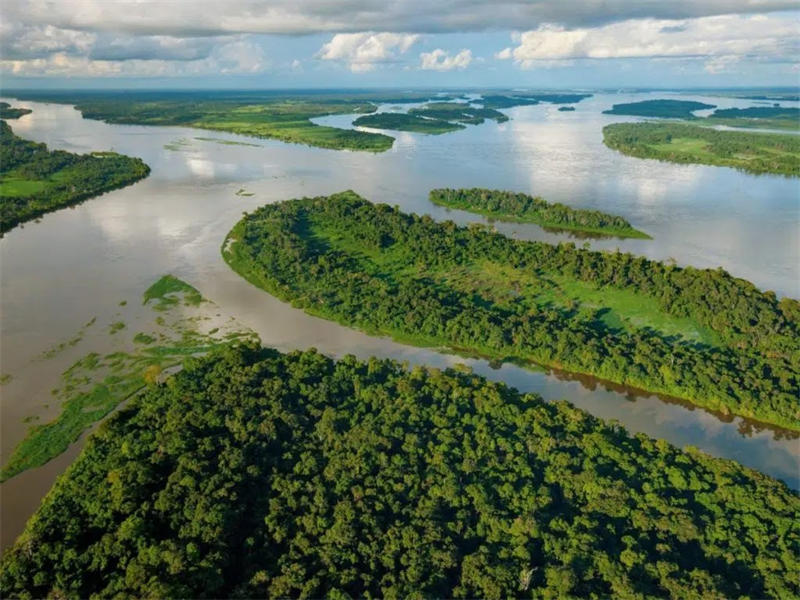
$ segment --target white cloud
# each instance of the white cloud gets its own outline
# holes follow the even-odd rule
[[[365,72],[374,69],[377,64],[397,61],[399,56],[407,52],[420,37],[415,34],[410,34],[361,32],[357,33],[337,34],[319,50],[316,56],[323,60],[333,60],[345,62],[353,72]]]
[[[715,57],[707,61],[704,66],[705,71],[711,74],[718,74],[729,70],[731,66],[741,61],[741,56],[726,55],[728,56],[723,56]]]
[[[270,66],[262,48],[258,45],[244,40],[235,40],[222,44],[215,48],[204,58],[193,60],[169,60],[153,58],[146,59],[132,58],[121,60],[94,59],[86,55],[77,55],[66,52],[57,52],[41,58],[13,59],[0,59],[0,72],[26,76],[99,77],[123,77],[127,76],[162,77],[190,76],[224,74],[244,74],[262,72]]]
[[[451,57],[447,51],[438,48],[430,52],[420,54],[420,68],[424,70],[449,71],[455,69],[465,69],[472,61],[472,52],[468,49],[463,49],[455,55]]]
[[[524,68],[531,68],[545,61],[582,58],[695,57],[728,57],[757,55],[761,57],[790,60],[797,56],[800,36],[800,25],[794,16],[753,16],[727,15],[699,18],[685,21],[644,19],[627,21],[590,29],[569,29],[549,24],[520,34],[518,46],[498,52],[495,57],[499,59],[512,59]]]
[[[154,0],[3,0],[3,20],[83,31],[193,37],[245,33],[303,34],[329,32],[385,31],[427,33],[441,32],[484,31],[488,29],[533,29],[542,23],[558,23],[569,28],[584,28],[633,19],[688,19],[712,15],[765,13],[798,8],[796,0],[589,0],[545,1],[495,0],[489,3],[470,0],[312,0]]]

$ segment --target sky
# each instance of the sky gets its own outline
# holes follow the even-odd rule
[[[652,87],[660,88],[800,86],[800,4],[793,0],[196,0],[4,0],[0,5],[0,88],[118,88],[151,87],[187,88],[482,87],[574,88]]]

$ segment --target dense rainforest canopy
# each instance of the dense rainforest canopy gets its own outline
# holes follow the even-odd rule
[[[91,438],[79,458],[57,482],[1,565],[0,588],[3,597],[56,598],[122,597],[159,598],[285,597],[646,598],[704,599],[797,597],[800,544],[796,523],[800,499],[783,484],[731,461],[711,458],[695,450],[685,451],[605,423],[563,402],[552,404],[467,373],[418,368],[410,372],[392,361],[346,357],[337,363],[313,351],[282,354],[252,346],[240,346],[187,362],[185,369],[118,412]]]
[[[716,108],[715,105],[694,101],[663,99],[655,99],[626,103],[614,104],[612,108],[603,112],[604,114],[627,115],[653,117],[679,118],[683,119],[688,118],[694,118],[693,112],[698,110],[711,109]]]
[[[502,220],[537,223],[542,226],[622,237],[649,238],[647,234],[633,228],[629,222],[623,218],[594,210],[576,209],[560,203],[549,203],[541,198],[526,194],[500,190],[491,190],[479,188],[463,189],[451,189],[444,188],[431,190],[429,197],[434,204],[479,213]]]
[[[616,123],[603,128],[604,144],[625,154],[641,158],[651,158],[679,163],[696,163],[731,167],[754,173],[768,173],[800,177],[800,137],[790,134],[716,130],[706,127],[674,123]]]
[[[463,129],[464,125],[447,121],[442,119],[428,118],[419,115],[393,112],[382,112],[358,117],[352,125],[366,127],[431,134],[441,134]]]
[[[16,136],[5,121],[0,121],[0,235],[19,224],[66,206],[73,205],[104,192],[129,185],[147,176],[151,170],[142,160],[110,152],[98,152],[82,155],[59,150],[49,151],[46,145],[26,140]]]
[[[439,223],[426,216],[408,215],[386,205],[373,205],[350,191],[328,197],[308,198],[265,206],[244,217],[231,232],[222,252],[230,265],[250,281],[308,311],[371,332],[389,334],[408,342],[468,350],[499,359],[530,361],[682,398],[712,409],[736,414],[800,430],[798,403],[800,392],[800,305],[795,299],[778,299],[723,271],[681,268],[628,254],[577,250],[573,244],[551,244],[513,240],[476,225],[461,229],[451,222]]]

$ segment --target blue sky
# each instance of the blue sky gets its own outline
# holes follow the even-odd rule
[[[397,87],[524,87],[528,88],[797,86],[800,82],[800,12],[787,0],[721,0],[656,2],[652,0],[497,0],[491,3],[474,0],[321,0],[257,2],[253,0],[6,0],[0,7],[0,74],[2,87]]]

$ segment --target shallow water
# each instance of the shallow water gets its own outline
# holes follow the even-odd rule
[[[221,240],[243,212],[269,202],[352,189],[369,199],[463,223],[482,218],[430,205],[426,194],[431,187],[481,187],[519,190],[572,205],[620,214],[655,240],[591,240],[589,244],[702,267],[721,267],[775,292],[800,298],[800,191],[797,180],[774,176],[753,176],[727,168],[672,164],[626,157],[602,146],[602,125],[627,119],[599,113],[613,104],[649,97],[642,95],[599,95],[577,104],[575,112],[560,112],[550,104],[508,110],[512,120],[501,125],[491,122],[439,137],[397,132],[395,147],[383,154],[331,151],[194,129],[112,125],[84,119],[71,106],[9,101],[35,112],[10,123],[18,135],[70,151],[113,150],[143,158],[153,169],[148,179],[10,231],[0,242],[0,372],[12,374],[12,382],[0,388],[0,408],[3,461],[25,434],[24,416],[52,417],[58,406],[45,407],[61,372],[77,357],[69,354],[46,362],[33,360],[44,350],[65,339],[93,317],[107,323],[121,301],[140,304],[142,291],[166,272],[180,277],[261,336],[263,343],[283,350],[314,347],[329,355],[383,356],[436,367],[466,362],[478,373],[550,399],[564,398],[600,417],[618,420],[630,430],[666,439],[679,446],[693,445],[713,455],[737,460],[800,487],[800,441],[777,432],[628,390],[615,391],[588,378],[579,381],[509,365],[494,370],[485,360],[466,359],[370,336],[307,315],[251,286],[225,266],[220,255]],[[63,457],[2,484],[2,547],[11,543],[49,485],[70,461]],[[534,225],[497,223],[498,230],[520,238],[559,241],[573,239],[567,234],[549,233]],[[721,106],[748,106],[749,101],[691,96]],[[245,141],[258,146],[224,145],[196,137]],[[351,115],[319,119],[326,123],[349,125]],[[110,342],[98,334],[91,341],[101,353]],[[242,187],[254,196],[235,195]]]

